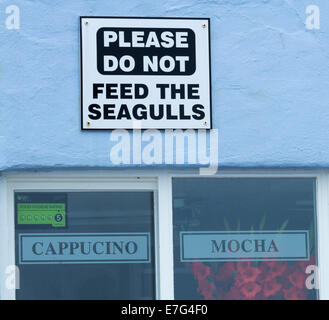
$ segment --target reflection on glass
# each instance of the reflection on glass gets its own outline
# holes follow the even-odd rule
[[[317,291],[306,285],[306,280],[311,276],[305,272],[308,265],[315,265],[317,259],[315,191],[313,179],[240,179],[178,178],[173,180],[174,242],[175,263],[174,268],[176,299],[197,299],[216,300],[275,299],[300,300],[317,298]],[[286,253],[283,259],[273,246],[268,254],[268,248],[261,253],[251,246],[255,244],[251,240],[268,231],[276,232],[275,239],[281,239],[280,248]],[[228,248],[228,242],[220,241],[215,244],[209,240],[209,246],[204,245],[204,253],[200,249],[204,242],[204,233],[220,233],[217,239],[229,239],[228,234],[233,239]],[[187,241],[182,248],[181,235],[192,233],[194,238],[194,250],[189,250]],[[296,238],[294,233],[300,231],[307,241]],[[236,240],[239,234],[244,236],[240,239],[247,239],[244,245]],[[291,240],[287,240],[283,235],[293,233]],[[265,241],[267,235],[259,236],[260,241]],[[300,259],[298,250],[306,254]],[[183,260],[190,252],[189,260]],[[212,260],[214,256],[222,258]],[[251,259],[257,254],[257,259]]]

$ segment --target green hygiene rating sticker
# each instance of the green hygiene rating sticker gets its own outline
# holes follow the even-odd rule
[[[54,227],[66,227],[66,207],[65,203],[19,203],[17,208],[18,218],[17,220],[19,225],[51,225]]]

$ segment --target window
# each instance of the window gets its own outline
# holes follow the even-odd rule
[[[23,193],[19,192],[15,194],[16,238],[16,258],[20,271],[20,289],[16,291],[16,299],[155,299],[154,230],[153,192],[67,192]]]
[[[7,213],[0,216],[0,248],[3,252],[0,267],[4,270],[9,266],[18,266],[20,289],[6,288],[7,274],[0,274],[0,299],[232,299],[325,299],[329,297],[328,249],[329,235],[329,174],[312,172],[268,173],[223,173],[210,177],[202,177],[197,173],[159,171],[155,170],[150,171],[68,172],[9,173],[0,179],[0,210]],[[313,275],[313,280],[309,289],[305,284],[306,278]],[[308,275],[304,269],[310,265],[315,266]],[[315,277],[318,271],[321,278]]]
[[[175,178],[173,182],[173,210],[175,299],[312,299],[317,299],[317,292],[306,288],[305,283],[307,276],[305,270],[308,265],[315,265],[317,260],[317,245],[315,191],[315,179],[275,178],[271,179],[237,178],[224,179],[202,178]]]

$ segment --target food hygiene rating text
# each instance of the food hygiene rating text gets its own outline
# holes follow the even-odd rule
[[[134,84],[130,83],[94,83],[92,87],[92,95],[94,100],[101,99],[103,102],[105,98],[109,103],[102,104],[96,103],[90,104],[88,108],[88,117],[92,120],[97,120],[101,119],[106,120],[146,120],[150,119],[155,120],[203,120],[205,117],[204,106],[197,101],[200,99],[199,88],[199,84],[178,84],[156,83],[150,88],[147,84],[137,83]],[[150,91],[157,102],[165,101],[167,103],[141,104],[113,103],[113,100],[131,100],[136,101],[148,98]],[[171,104],[167,104],[168,100],[184,101],[191,100],[191,105],[187,106],[181,103]]]

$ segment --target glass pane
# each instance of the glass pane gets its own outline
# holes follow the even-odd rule
[[[175,299],[225,299],[229,300],[242,299],[287,299],[300,300],[317,298],[317,291],[311,286],[305,284],[310,275],[305,272],[307,265],[316,265],[317,255],[315,192],[315,179],[266,179],[236,178],[232,179],[200,178],[178,178],[173,180],[174,248]]]
[[[155,293],[153,197],[153,192],[71,192],[67,193],[15,193],[16,239],[16,258],[20,271],[20,289],[16,291],[16,299],[155,299]]]

